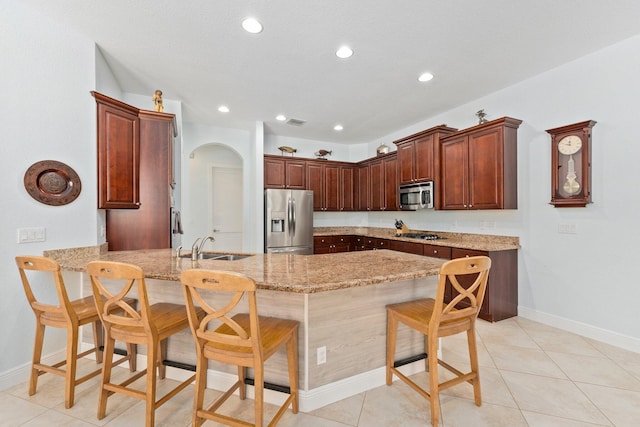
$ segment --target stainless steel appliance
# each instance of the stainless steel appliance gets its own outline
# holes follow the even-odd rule
[[[415,210],[433,208],[434,196],[434,190],[433,181],[406,185],[401,185],[399,189],[399,205],[402,210]]]
[[[265,253],[313,254],[313,191],[301,190],[291,190],[265,189]]]

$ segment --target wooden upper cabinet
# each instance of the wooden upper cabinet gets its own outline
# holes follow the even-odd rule
[[[415,182],[415,163],[416,159],[414,145],[412,142],[406,144],[398,145],[397,149],[399,164],[399,184],[407,184]]]
[[[174,115],[160,112],[139,110],[140,126],[140,169],[139,182],[141,198],[141,203],[138,210],[114,209],[108,210],[106,214],[106,236],[110,251],[126,250],[171,248],[171,186],[173,182],[173,169]]]
[[[358,168],[352,165],[343,165],[340,169],[340,180],[341,192],[339,204],[339,211],[352,211],[357,210],[356,203],[357,193],[356,189]]]
[[[467,209],[468,202],[468,169],[469,171],[468,163],[469,159],[468,152],[468,137],[464,135],[448,139],[442,143],[441,150],[441,159],[440,163],[441,171],[440,188],[436,194],[440,199],[440,205],[441,209]]]
[[[384,193],[385,187],[384,182],[384,165],[380,159],[369,164],[369,173],[370,181],[369,190],[370,194],[369,198],[370,202],[370,209],[374,211],[383,210],[384,206]]]
[[[139,172],[140,164],[140,123],[138,115],[138,109],[96,92],[91,92],[97,102],[97,140],[98,162],[98,209],[138,209],[140,205]]]
[[[398,163],[397,156],[394,155],[387,157],[383,160],[384,172],[384,201],[383,210],[399,210],[398,190],[399,186],[398,173]]]
[[[285,170],[285,160],[279,158],[275,159],[265,156],[264,161],[264,188],[285,188],[286,183],[285,178],[286,173]]]
[[[438,166],[437,162],[439,151],[439,138],[458,131],[445,125],[441,125],[420,132],[393,142],[397,147],[398,162],[399,184],[409,184],[428,181],[436,181],[438,177]]]
[[[358,172],[358,188],[359,210],[383,211],[386,210],[398,210],[398,187],[397,154],[393,152],[371,160],[361,163]]]
[[[174,182],[174,161],[175,115],[161,112],[141,110],[96,92],[91,92],[97,103],[98,187],[98,207],[106,210],[106,238],[110,251],[171,248],[171,193]]]
[[[306,162],[302,160],[286,158],[282,156],[274,156],[264,155],[264,188],[293,189],[306,189],[305,178],[306,180]]]
[[[340,166],[336,164],[330,164],[325,161],[307,161],[306,170],[306,177],[307,189],[314,191],[314,211],[339,211],[341,193],[340,174]]]
[[[370,172],[368,164],[360,164],[358,168],[357,191],[357,209],[360,211],[367,211],[371,210],[370,193]]]
[[[441,178],[438,193],[440,198],[440,209],[517,209],[517,129],[522,121],[510,118],[502,118],[454,134],[441,140],[440,158]]]

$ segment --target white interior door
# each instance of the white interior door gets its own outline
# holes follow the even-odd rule
[[[209,247],[216,251],[242,252],[244,211],[243,210],[243,193],[242,168],[223,166],[212,166],[210,184],[210,199],[208,216],[209,220],[209,229],[216,241]]]

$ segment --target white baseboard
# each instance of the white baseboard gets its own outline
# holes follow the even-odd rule
[[[31,366],[31,361],[10,370],[0,374],[0,391],[8,389],[16,385],[29,381]],[[46,364],[52,364],[64,360],[66,357],[66,349],[63,349],[47,355],[42,358],[42,362]]]
[[[304,412],[309,412],[327,405],[375,388],[384,385],[386,381],[385,366],[307,391],[299,389],[299,411]],[[209,370],[207,378],[209,388],[225,391],[237,380],[237,375]],[[270,390],[265,390],[264,397],[265,402],[281,406],[287,395]],[[424,359],[399,368],[404,375],[410,375],[424,370]],[[247,396],[253,399],[253,387],[247,387]],[[170,376],[170,372],[168,367],[166,376]],[[394,377],[394,381],[399,378]]]
[[[525,307],[518,306],[518,316],[554,327],[605,343],[631,351],[640,352],[640,339],[607,330],[583,323],[542,312]]]

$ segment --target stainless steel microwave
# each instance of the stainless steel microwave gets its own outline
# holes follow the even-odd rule
[[[406,185],[401,185],[399,188],[399,205],[402,210],[416,210],[433,208],[434,196],[434,191],[433,193],[434,186],[432,181]]]

